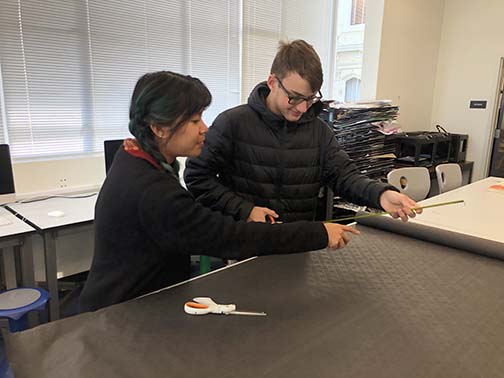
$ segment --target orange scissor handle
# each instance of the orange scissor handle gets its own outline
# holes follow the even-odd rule
[[[184,304],[184,311],[189,314],[192,315],[203,315],[208,314],[212,312],[212,310],[209,305],[190,301]]]
[[[189,307],[201,309],[206,309],[210,307],[207,305],[194,302],[186,302],[185,305],[187,305]]]

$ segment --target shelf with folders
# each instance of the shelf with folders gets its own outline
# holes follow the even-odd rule
[[[319,116],[327,122],[334,132],[335,138],[357,166],[360,172],[376,180],[386,181],[386,174],[394,168],[395,144],[386,136],[396,131],[394,122],[397,118],[399,109],[388,101],[376,101],[363,103],[336,103],[326,102],[324,110]],[[335,196],[329,188],[326,198],[326,209],[325,216],[327,220],[342,216],[350,216],[367,208],[365,207],[350,203],[339,197]]]
[[[391,129],[390,126],[397,118],[399,110],[398,106],[392,105],[390,101],[374,101],[372,102],[346,103],[328,103],[321,115],[334,131],[335,137],[343,149],[355,163],[361,172],[374,179],[383,179],[394,166],[394,159],[395,145],[387,141],[387,135]]]

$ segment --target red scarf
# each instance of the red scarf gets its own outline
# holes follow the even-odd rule
[[[124,140],[123,145],[125,151],[132,156],[146,160],[156,168],[160,170],[164,170],[163,169],[160,164],[151,156],[143,150],[142,150],[140,146],[136,140],[132,138],[128,138]]]

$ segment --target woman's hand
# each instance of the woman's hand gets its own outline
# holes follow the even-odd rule
[[[275,211],[265,207],[259,207],[255,206],[251,211],[247,220],[247,222],[266,222],[267,218],[267,216],[270,216],[274,218],[278,218],[278,214]]]
[[[342,248],[349,243],[351,238],[349,234],[353,234],[357,235],[361,232],[357,230],[350,226],[333,223],[324,223],[324,226],[328,235],[328,249],[337,249]]]

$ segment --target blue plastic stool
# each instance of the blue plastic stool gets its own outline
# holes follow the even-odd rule
[[[44,309],[46,303],[49,299],[49,293],[43,289],[37,288],[13,288],[0,293],[0,318],[9,318],[9,330],[12,332],[18,332],[28,328],[28,313],[35,310],[39,311]]]

